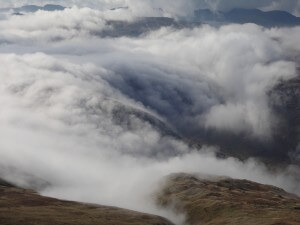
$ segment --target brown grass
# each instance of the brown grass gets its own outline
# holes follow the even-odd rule
[[[76,202],[64,201],[52,198],[43,197],[32,191],[8,186],[0,183],[0,224],[3,225],[172,225],[172,223],[163,218],[156,216],[118,208],[93,205],[78,203]]]
[[[243,225],[252,225],[256,224],[263,225],[300,225],[300,210],[296,210],[300,205],[300,200],[297,196],[287,193],[283,190],[272,186],[264,185],[244,180],[236,180],[225,178],[218,180],[200,179],[196,176],[183,174],[171,176],[161,193],[159,193],[158,202],[161,206],[167,207],[171,205],[175,206],[175,210],[186,213],[187,219],[187,223],[191,225]]]

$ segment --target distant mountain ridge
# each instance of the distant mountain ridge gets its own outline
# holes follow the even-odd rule
[[[61,11],[67,8],[60,5],[51,4],[47,4],[43,6],[31,5],[25,5],[20,7],[12,8],[0,8],[0,12],[5,12],[12,11],[14,15],[15,14],[30,13],[31,13],[35,12],[39,10],[46,11]]]
[[[18,8],[15,8],[13,9],[15,13],[28,12],[35,12],[39,10],[46,11],[61,11],[65,9],[66,8],[60,5],[47,4],[43,6],[30,5],[26,5]]]
[[[221,11],[212,11],[209,9],[199,9],[194,11],[194,22],[217,23],[217,24],[232,23],[242,24],[249,23],[253,23],[261,26],[268,27],[296,26],[300,25],[300,17],[295,16],[285,11],[276,10],[270,11],[264,11],[257,9],[252,9],[236,8],[227,12]],[[51,4],[47,4],[43,6],[31,5],[25,5],[21,7],[13,8],[0,8],[0,12],[11,11],[16,15],[24,13],[30,13],[35,12],[39,10],[46,11],[63,11],[66,7],[59,5]],[[126,7],[112,8],[111,10],[121,9],[129,9]],[[162,21],[165,23],[166,21]],[[166,22],[170,23],[170,21]]]
[[[263,26],[268,27],[296,26],[300,25],[300,17],[297,17],[287,12],[277,10],[264,12],[264,11],[257,9],[250,9],[236,8],[227,12],[219,11],[214,12],[208,9],[200,9],[195,11],[195,20],[199,22],[206,22],[229,23],[238,23],[236,24],[252,23]]]
[[[129,21],[119,21],[113,20],[107,21],[107,24],[111,26],[107,29],[105,29],[98,34],[99,35],[103,37],[120,37],[122,36],[137,37],[139,36],[155,30],[158,30],[164,27],[172,27],[178,29],[186,28],[190,27],[190,28],[201,25],[198,23],[189,22],[181,21],[176,21],[175,19],[168,17],[139,17],[141,18],[136,18],[136,20],[128,22]]]

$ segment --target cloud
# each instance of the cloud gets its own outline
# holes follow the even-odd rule
[[[38,40],[47,42],[67,39],[78,38],[83,35],[87,36],[91,33],[94,33],[99,31],[106,25],[101,12],[86,8],[79,9],[75,7],[67,10],[48,13],[44,11],[40,11],[32,14],[21,16],[11,16],[9,20],[0,21],[0,29],[4,29],[1,33],[0,40],[8,42],[18,42],[26,39],[26,41],[34,41]]]
[[[209,27],[204,27],[190,31],[184,30],[179,31],[165,30],[153,34],[144,40],[126,40],[126,44],[132,49],[126,55],[131,59],[123,61],[124,57],[118,59],[118,64],[114,63],[113,68],[110,64],[106,67],[111,68],[122,77],[116,80],[113,76],[106,79],[124,93],[137,100],[142,102],[170,120],[179,127],[182,120],[185,125],[190,120],[191,124],[187,126],[190,130],[192,124],[199,126],[203,125],[227,129],[227,125],[217,122],[223,120],[223,115],[228,115],[227,121],[231,124],[230,130],[247,130],[252,135],[265,137],[271,134],[272,126],[276,121],[272,121],[272,114],[269,110],[268,106],[267,91],[280,79],[288,79],[295,74],[295,64],[284,59],[279,55],[285,54],[276,41],[271,40],[262,29],[256,26],[227,26],[220,29],[216,29]],[[228,109],[228,114],[217,115],[217,108]],[[235,112],[240,115],[232,114],[233,106],[237,108]],[[139,57],[142,53],[146,55],[144,59]],[[234,123],[239,117],[242,121]],[[220,117],[215,121],[214,116]],[[245,117],[245,112],[250,113]],[[137,58],[135,52],[139,52]]]
[[[300,28],[265,29],[252,24],[223,26],[216,28],[206,25],[188,29],[165,28],[136,37],[102,38],[98,32],[109,27],[106,21],[119,15],[93,9],[73,7],[60,12],[38,12],[20,17],[10,16],[0,22],[0,45],[2,52],[0,56],[0,105],[1,140],[0,153],[1,176],[21,185],[30,186],[34,180],[51,185],[38,190],[47,195],[67,199],[112,205],[159,214],[177,221],[181,219],[165,211],[159,211],[151,200],[151,196],[164,176],[178,172],[224,175],[276,185],[299,194],[299,184],[296,180],[299,168],[294,166],[275,174],[271,173],[261,164],[253,160],[242,162],[233,158],[219,159],[214,155],[218,148],[207,146],[197,150],[184,141],[185,137],[195,136],[207,129],[245,135],[256,140],[272,138],[278,120],[269,106],[267,93],[280,81],[296,76],[297,63],[293,60],[299,53],[297,46]],[[140,1],[136,8],[136,12],[146,4],[151,13],[153,6]],[[122,19],[132,19],[135,10],[122,14]],[[182,2],[176,0],[171,11],[175,12]]]
[[[131,121],[135,122],[134,131],[125,129],[113,120],[112,110],[118,102],[128,105],[142,106],[129,99],[113,88],[101,78],[109,73],[104,69],[96,68],[91,65],[77,65],[41,54],[17,56],[9,54],[0,56],[4,66],[1,72],[1,78],[4,84],[1,89],[1,121],[2,125],[1,134],[3,138],[1,145],[1,165],[17,167],[21,171],[48,182],[52,185],[42,192],[47,195],[69,199],[121,206],[166,215],[165,212],[157,212],[153,205],[146,205],[143,199],[151,194],[162,177],[174,172],[197,172],[221,175],[228,175],[238,178],[246,178],[266,183],[275,184],[295,191],[298,186],[293,186],[293,179],[282,175],[272,176],[252,161],[245,164],[233,159],[223,160],[216,159],[214,154],[197,152],[181,142],[170,137],[163,137],[148,123],[133,116],[128,115]],[[16,175],[13,179],[4,171],[5,176],[15,182],[21,181],[29,186],[32,179],[27,180]],[[167,153],[165,159],[163,151]],[[210,152],[214,149],[205,149]]]
[[[125,95],[141,103],[166,119],[180,132],[185,133],[189,129],[194,132],[205,127],[248,134],[255,137],[270,138],[276,124],[276,120],[269,108],[267,92],[280,80],[292,78],[296,73],[296,64],[288,59],[290,53],[287,49],[297,41],[298,28],[289,29],[290,36],[285,38],[284,29],[266,30],[255,25],[234,25],[224,26],[219,29],[208,26],[192,29],[173,30],[173,28],[165,28],[151,34],[144,38],[101,39],[97,33],[107,28],[105,15],[99,11],[86,8],[80,9],[75,7],[64,11],[56,12],[39,12],[21,17],[13,16],[6,20],[0,22],[0,42],[16,44],[18,49],[23,45],[42,46],[42,51],[71,55],[78,55],[83,59],[89,57],[94,59],[89,59],[111,71],[111,75],[105,77],[106,82],[113,86]],[[278,40],[278,35],[284,40],[282,45]]]
[[[23,173],[31,175],[27,177],[16,173],[12,177],[10,170],[1,171],[3,176],[12,181],[24,185],[31,185],[32,177],[39,178],[51,185],[42,191],[43,194],[68,199],[113,205],[160,214],[170,217],[169,212],[160,212],[151,204],[146,204],[148,198],[164,176],[174,172],[198,172],[222,175],[228,174],[234,177],[251,179],[286,187],[293,191],[292,180],[281,175],[274,177],[270,176],[264,169],[256,166],[256,162],[252,161],[244,164],[234,159],[219,160],[212,154],[214,150],[208,148],[202,153],[190,148],[184,143],[171,137],[165,137],[160,134],[148,123],[132,115],[128,115],[130,121],[134,123],[134,129],[127,130],[113,120],[113,110],[120,101],[127,106],[142,107],[113,88],[101,78],[108,73],[105,69],[97,68],[89,64],[78,65],[39,53],[19,56],[12,54],[0,55],[1,67],[1,79],[3,84],[0,89],[1,95],[0,100],[2,107],[0,115],[1,127],[0,133],[3,138],[0,147],[0,162],[2,167],[12,167]],[[158,153],[153,157],[154,152]]]
[[[46,189],[41,190],[42,194],[67,199],[112,205],[159,214],[178,220],[168,212],[157,210],[150,198],[163,177],[171,173],[182,172],[198,172],[219,175],[229,175],[236,178],[245,178],[284,187],[292,191],[298,191],[292,178],[283,173],[274,175],[269,174],[263,166],[254,161],[244,163],[232,158],[224,160],[217,159],[214,154],[214,149],[206,147],[200,151],[189,148],[186,144],[171,137],[165,137],[160,134],[148,123],[132,115],[128,115],[135,125],[133,130],[128,130],[121,126],[113,120],[112,110],[118,102],[109,100],[113,98],[126,105],[137,104],[121,94],[104,81],[101,77],[105,75],[108,71],[88,65],[76,65],[67,61],[57,60],[44,54],[16,55],[0,55],[1,63],[7,65],[1,71],[1,79],[3,83],[0,90],[1,94],[0,100],[2,107],[0,116],[1,126],[0,162],[2,166],[15,168],[23,173],[32,175],[27,177],[16,173],[12,177],[10,171],[1,171],[3,176],[14,182],[25,185],[31,185],[32,177],[39,178],[50,184]],[[167,158],[163,156],[163,152],[167,152]],[[156,150],[158,155],[152,155]]]

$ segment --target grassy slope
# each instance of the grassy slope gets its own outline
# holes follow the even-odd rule
[[[173,224],[163,218],[157,216],[145,214],[118,208],[84,204],[39,196],[38,194],[33,191],[17,188],[0,181],[0,224],[3,225],[60,225],[85,225],[89,224],[106,225],[171,225]]]
[[[300,199],[296,196],[287,193],[281,189],[272,186],[264,185],[244,180],[236,180],[225,178],[215,181],[208,179],[200,179],[195,176],[184,174],[171,176],[163,191],[159,194],[158,203],[163,206],[174,206],[175,210],[186,213],[187,223],[193,225],[230,225],[251,225],[255,224],[268,225],[300,225]]]

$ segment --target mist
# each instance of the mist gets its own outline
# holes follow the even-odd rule
[[[241,135],[260,141],[271,141],[280,120],[269,106],[268,93],[279,82],[296,77],[298,62],[294,59],[299,57],[298,38],[300,34],[300,27],[267,29],[253,24],[222,26],[218,28],[207,25],[191,28],[176,29],[172,27],[164,28],[135,37],[104,38],[98,33],[110,26],[107,21],[114,19],[130,21],[141,15],[168,15],[185,16],[178,12],[184,1],[177,1],[167,6],[165,1],[100,1],[85,1],[84,6],[76,1],[44,1],[67,5],[73,4],[78,6],[55,12],[38,11],[21,17],[13,15],[3,18],[0,22],[0,102],[1,106],[0,113],[0,176],[15,184],[36,189],[43,195],[70,200],[116,206],[161,215],[181,224],[183,215],[176,216],[169,211],[156,208],[154,195],[164,177],[174,173],[197,173],[251,180],[280,187],[293,193],[300,194],[298,165],[291,165],[284,170],[270,172],[263,163],[253,159],[242,161],[232,157],[221,159],[216,156],[219,150],[218,146],[193,146],[183,138],[195,135],[202,130],[209,129]],[[112,5],[117,6],[131,3],[130,10],[106,11]],[[269,5],[257,3],[259,7],[275,7],[273,0]],[[184,12],[190,11],[196,2],[191,1]],[[167,8],[166,12],[156,11],[158,7]],[[292,157],[299,157],[299,150],[295,150]],[[214,7],[223,7],[221,1]],[[11,5],[17,4],[11,0]]]

